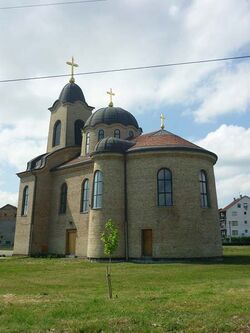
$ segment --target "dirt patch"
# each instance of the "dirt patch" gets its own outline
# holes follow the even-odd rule
[[[25,304],[30,303],[28,304],[43,303],[50,302],[47,295],[22,295],[8,294],[4,294],[6,295],[2,295],[2,297],[3,303],[8,304]]]

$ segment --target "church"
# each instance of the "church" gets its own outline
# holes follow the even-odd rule
[[[25,171],[18,173],[20,184],[14,248],[14,255],[58,254],[63,255],[71,255],[91,259],[104,259],[103,244],[100,238],[107,220],[111,218],[119,232],[119,245],[114,257],[121,260],[158,260],[182,258],[214,258],[222,256],[222,252],[214,172],[213,168],[217,160],[216,155],[164,129],[164,116],[161,117],[161,127],[150,133],[144,134],[135,117],[123,108],[114,106],[112,99],[113,93],[111,89],[108,93],[110,97],[109,105],[93,112],[94,108],[88,104],[81,89],[75,82],[73,70],[76,65],[72,57],[71,65],[72,69],[70,82],[64,86],[58,98],[50,108],[50,121],[46,153],[29,160]]]

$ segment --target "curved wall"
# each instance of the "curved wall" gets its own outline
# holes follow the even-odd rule
[[[103,242],[100,240],[101,234],[104,230],[105,223],[108,219],[112,219],[113,222],[118,229],[119,233],[119,245],[117,250],[113,257],[124,258],[125,254],[124,245],[124,159],[123,155],[117,154],[102,154],[94,157],[94,171],[99,170],[103,172],[103,188],[102,209],[90,209],[89,220],[88,247],[87,254],[88,258],[104,258],[103,246]]]
[[[142,254],[142,229],[152,229],[152,254],[153,258],[176,258],[199,257],[216,257],[222,255],[222,248],[219,227],[217,201],[213,168],[215,160],[208,155],[198,153],[186,152],[149,152],[129,154],[127,157],[128,199],[129,258],[141,258]],[[173,206],[169,207],[158,207],[157,202],[157,171],[162,168],[168,168],[172,171],[173,189]],[[199,172],[202,168],[207,172],[210,203],[210,208],[200,208]]]

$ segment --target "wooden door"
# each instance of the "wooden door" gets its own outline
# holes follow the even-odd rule
[[[70,230],[67,230],[67,234],[66,249],[66,254],[70,255],[74,255],[75,254],[76,242],[76,230],[74,229]]]
[[[142,231],[142,256],[152,257],[152,229],[145,229],[143,230]]]

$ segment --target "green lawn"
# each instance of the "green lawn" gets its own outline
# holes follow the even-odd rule
[[[117,263],[112,265],[112,273],[115,298],[111,301],[107,297],[107,292],[105,276],[105,264],[91,263],[78,259],[52,259],[12,258],[0,259],[0,332],[8,333],[23,332],[27,333],[50,332],[179,332],[187,333],[230,332],[250,332],[250,246],[224,248],[224,262],[210,263],[203,262],[195,263],[141,264],[127,263]]]

